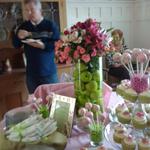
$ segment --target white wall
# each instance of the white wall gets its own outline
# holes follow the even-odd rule
[[[135,15],[134,30],[135,28],[134,33],[134,43],[135,47],[146,48],[150,48],[150,0],[137,0],[135,6]]]
[[[72,25],[78,21],[83,21],[88,18],[90,17],[102,22],[102,26],[107,29],[108,28],[112,27],[121,29],[122,30],[123,30],[125,38],[125,41],[128,47],[131,48],[135,47],[134,44],[133,32],[134,18],[134,12],[135,0],[67,0],[67,23],[68,27]],[[142,1],[144,0],[140,0]]]

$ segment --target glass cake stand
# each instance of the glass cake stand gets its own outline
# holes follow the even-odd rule
[[[114,131],[114,127],[119,123],[117,122],[110,122],[105,128],[104,133],[105,139],[108,140],[106,141],[110,143],[112,147],[116,150],[122,150],[122,148],[121,144],[116,143],[113,138]],[[132,132],[132,128],[128,128],[127,130],[127,134],[130,134]],[[136,145],[136,150],[138,150],[137,146]]]

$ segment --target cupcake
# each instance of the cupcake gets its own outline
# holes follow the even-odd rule
[[[142,103],[150,103],[150,90],[146,91],[145,91],[139,94],[139,101]]]
[[[120,112],[117,114],[118,118],[119,121],[124,124],[130,124],[131,119],[131,115],[130,112],[126,111],[122,112]]]
[[[113,138],[115,142],[120,144],[124,138],[125,136],[125,131],[124,130],[120,130],[122,131],[114,132],[113,137]]]
[[[143,138],[139,140],[138,145],[138,150],[150,150],[150,139],[148,138]]]
[[[137,100],[137,96],[138,96],[136,92],[136,91],[131,88],[128,88],[128,89],[124,91],[124,96],[123,97],[128,100],[132,102],[135,102]]]
[[[116,113],[122,112],[123,111],[127,111],[128,109],[125,103],[121,104],[119,104],[116,108]]]
[[[134,127],[138,129],[142,129],[146,127],[147,125],[147,119],[144,113],[142,112],[137,112],[133,118],[132,119],[132,123]]]
[[[130,135],[127,136],[126,135],[122,141],[122,149],[125,150],[135,150],[136,146],[136,142],[134,138]]]
[[[119,84],[116,88],[116,93],[120,95],[121,96],[125,95],[124,94],[124,91],[128,88],[126,87],[121,84]]]
[[[122,131],[126,131],[126,129],[122,124],[118,123],[119,124],[115,125],[114,130],[114,132],[118,132],[124,130]]]

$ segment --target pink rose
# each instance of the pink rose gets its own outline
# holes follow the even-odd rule
[[[70,52],[71,48],[67,46],[64,48],[64,52],[66,53]]]
[[[77,46],[77,50],[81,53],[79,54],[84,54],[85,53],[85,49],[83,47],[79,46]]]
[[[85,49],[83,48],[80,49],[80,54],[84,54],[85,53]]]
[[[73,55],[75,59],[78,59],[79,57],[79,53],[76,49],[76,51],[74,51],[74,55]]]
[[[97,52],[96,53],[96,49],[93,49],[93,52],[91,54],[92,57],[96,56]]]
[[[86,44],[91,44],[92,43],[91,40],[90,36],[86,36],[88,37],[85,37]]]
[[[89,54],[85,54],[84,55],[83,54],[81,58],[85,63],[86,61],[86,63],[90,61],[90,55]]]
[[[60,62],[63,63],[65,60],[63,57],[59,57]]]
[[[70,57],[68,57],[66,61],[67,64],[70,64],[72,62],[72,58]]]
[[[62,58],[67,59],[68,57],[68,53],[62,52],[61,53],[61,57],[64,57]]]

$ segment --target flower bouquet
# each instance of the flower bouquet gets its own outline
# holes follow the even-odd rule
[[[77,23],[68,29],[65,30],[62,36],[61,40],[60,40],[55,44],[55,48],[56,60],[61,63],[74,63],[75,65],[73,75],[74,81],[75,95],[77,99],[77,108],[81,107],[79,106],[84,106],[86,102],[90,102],[101,105],[101,110],[102,108],[102,74],[102,58],[101,56],[106,52],[110,50],[110,45],[111,39],[108,34],[106,30],[102,29],[100,23],[93,19],[87,19],[86,21]]]

